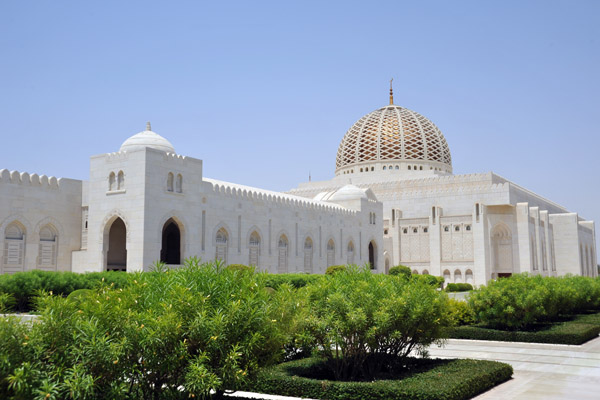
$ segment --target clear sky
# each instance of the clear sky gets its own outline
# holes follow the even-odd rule
[[[116,151],[126,138],[144,129],[146,121],[151,121],[153,130],[171,140],[178,153],[203,159],[205,176],[273,190],[287,190],[308,179],[309,170],[314,181],[334,176],[336,150],[346,130],[362,115],[387,104],[388,80],[394,77],[395,103],[427,116],[442,130],[450,146],[455,173],[494,172],[600,223],[599,135],[600,101],[600,1],[306,1],[95,1],[27,1],[5,0],[0,3],[0,168],[87,180],[90,155]]]

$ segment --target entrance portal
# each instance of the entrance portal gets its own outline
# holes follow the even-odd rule
[[[371,269],[376,269],[376,246],[373,240],[369,244],[368,248],[369,256],[369,264]]]
[[[109,231],[109,235],[107,257],[107,270],[111,271],[126,271],[127,261],[126,238],[127,237],[125,224],[121,218],[117,218],[112,224]]]
[[[180,265],[180,251],[181,239],[180,230],[176,222],[172,218],[167,221],[163,227],[162,236],[162,244],[160,258],[161,262],[172,265]]]

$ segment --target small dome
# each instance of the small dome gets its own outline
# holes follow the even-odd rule
[[[336,191],[329,197],[328,201],[343,201],[361,199],[368,199],[368,195],[367,195],[366,191],[352,184],[347,184],[349,185],[344,186]]]
[[[168,140],[154,132],[151,129],[150,123],[147,123],[146,130],[136,134],[127,139],[121,146],[119,151],[136,151],[147,147],[152,148],[170,153],[175,153],[175,150],[173,146]]]
[[[369,164],[385,161],[417,161],[445,167],[450,172],[452,168],[450,149],[441,131],[429,120],[416,112],[391,104],[366,115],[354,124],[347,132],[339,145],[336,162],[336,174],[340,174],[342,170],[358,165]]]

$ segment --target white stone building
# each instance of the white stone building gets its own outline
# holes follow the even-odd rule
[[[597,259],[594,223],[492,172],[466,175],[453,175],[451,157],[448,145],[440,130],[429,120],[416,112],[394,105],[390,90],[390,104],[364,116],[351,127],[341,141],[337,154],[335,177],[328,181],[301,183],[291,194],[322,200],[349,182],[361,188],[369,188],[383,204],[384,270],[399,264],[410,266],[414,273],[431,274],[445,277],[447,282],[467,282],[479,285],[495,278],[523,272],[554,276],[568,273],[589,276],[597,276]]]
[[[174,266],[182,263],[184,258],[195,256],[207,261],[217,258],[227,263],[250,264],[271,272],[301,272],[324,273],[328,265],[351,263],[363,265],[369,262],[377,269],[383,257],[382,203],[377,201],[372,191],[349,185],[342,187],[325,202],[228,183],[203,177],[201,160],[179,155],[167,140],[153,132],[148,124],[147,129],[126,140],[118,152],[91,157],[89,182],[0,170],[0,214],[3,256],[0,263],[2,274],[32,269],[77,271],[138,270],[149,267],[158,259]]]
[[[1,273],[35,269],[79,271],[130,270],[146,269],[158,260],[177,266],[186,257],[197,256],[206,261],[217,258],[229,263],[251,264],[272,272],[324,272],[329,264],[370,264],[381,273],[398,264],[409,265],[414,272],[444,276],[447,281],[482,284],[494,278],[521,272],[548,275],[575,274],[597,276],[594,223],[493,173],[453,175],[450,150],[443,135],[431,121],[412,111],[395,105],[390,92],[390,104],[363,117],[348,130],[338,149],[335,177],[328,181],[303,183],[288,193],[273,192],[202,177],[202,161],[178,154],[167,140],[148,129],[127,139],[118,152],[91,157],[89,182],[0,170],[0,232],[2,243]]]

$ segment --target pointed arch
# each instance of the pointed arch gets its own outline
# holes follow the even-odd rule
[[[117,179],[117,190],[124,190],[125,188],[125,180],[124,173],[122,170],[118,172]]]
[[[326,250],[327,248],[327,267],[331,266],[335,264],[335,242],[333,238],[330,238],[327,243]]]
[[[228,250],[230,241],[230,237],[229,232],[224,226],[220,226],[214,234],[213,238],[216,250],[215,255],[215,260],[221,260],[227,266]]]
[[[175,217],[171,217],[164,223],[162,228],[160,261],[166,264],[173,265],[180,265],[182,257],[182,225]]]
[[[175,191],[178,193],[182,193],[183,189],[183,179],[182,174],[178,174],[176,180],[175,187]]]
[[[459,268],[454,271],[454,283],[463,283],[462,274],[462,273]]]
[[[289,241],[287,236],[285,233],[281,233],[278,239],[278,273],[288,273],[288,261]]]
[[[19,272],[24,270],[25,250],[25,243],[27,231],[25,225],[16,219],[6,225],[3,232],[4,245],[3,252],[3,265],[2,272],[11,274],[12,273]]]
[[[495,225],[490,234],[491,238],[492,249],[491,253],[492,259],[492,273],[513,273],[513,256],[512,233],[509,227],[504,222],[500,222]]]
[[[375,241],[376,240],[371,240],[368,245],[368,254],[369,258],[368,262],[371,269],[377,269],[377,245]]]
[[[304,272],[313,274],[313,241],[311,237],[307,236],[304,241]]]
[[[261,245],[261,237],[257,230],[253,230],[249,237],[248,243],[249,255],[249,265],[259,266],[259,262]]]
[[[108,227],[108,236],[106,252],[106,270],[113,271],[127,271],[127,229],[124,220],[119,217],[115,217],[110,223]]]
[[[449,270],[447,269],[446,268],[443,272],[443,277],[445,281],[446,285],[448,283],[451,283],[451,274]]]
[[[174,176],[172,172],[169,172],[167,178],[167,191],[169,192],[173,192],[174,190]]]
[[[467,269],[465,272],[465,283],[467,283],[473,285],[474,281],[473,272],[471,269]]]
[[[45,270],[56,270],[57,264],[58,242],[58,231],[52,224],[48,223],[39,230],[38,252],[37,261],[37,268]]]
[[[112,191],[116,190],[116,176],[114,172],[110,172],[108,179],[108,191]]]
[[[355,257],[354,259],[355,253],[355,247],[354,243],[352,239],[351,238],[348,242],[347,247],[347,263],[348,265],[352,265],[355,264]]]

